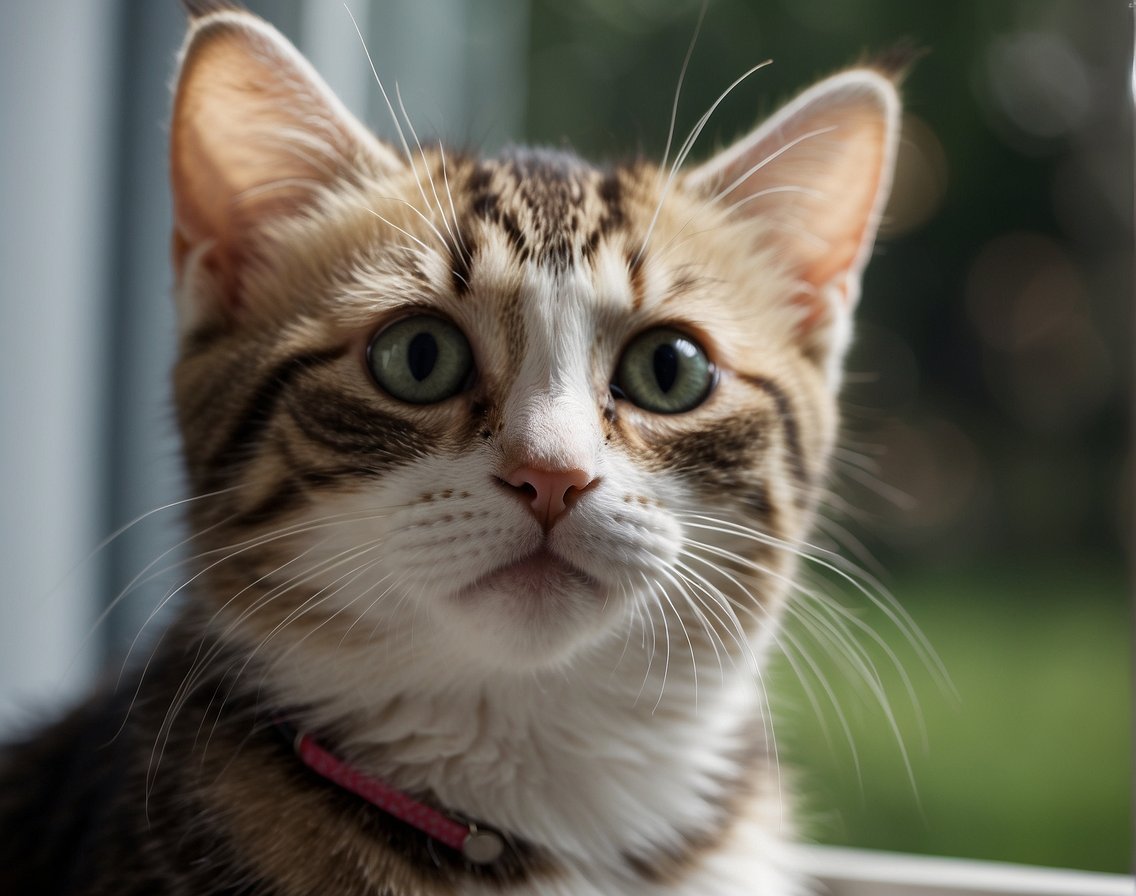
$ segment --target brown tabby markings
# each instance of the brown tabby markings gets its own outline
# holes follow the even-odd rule
[[[739,378],[764,392],[774,401],[777,412],[777,419],[784,432],[789,467],[795,481],[801,489],[800,495],[805,496],[814,479],[806,470],[798,422],[790,399],[785,389],[769,377],[742,373]]]
[[[463,453],[478,441],[493,447],[503,424],[504,404],[532,338],[526,330],[522,271],[534,268],[567,276],[574,267],[594,275],[602,252],[624,261],[627,302],[600,310],[598,338],[603,339],[605,320],[624,331],[627,319],[683,323],[685,308],[720,287],[686,257],[642,251],[645,229],[654,212],[660,181],[656,170],[644,165],[602,171],[564,153],[526,150],[489,162],[447,157],[445,171],[438,153],[428,151],[429,171],[439,191],[447,181],[452,193],[440,199],[444,220],[422,202],[416,181],[389,177],[339,184],[306,217],[287,222],[265,245],[263,267],[248,274],[246,304],[258,330],[251,349],[249,334],[218,331],[212,341],[191,330],[177,377],[189,465],[198,492],[238,486],[195,522],[199,530],[222,519],[225,504],[236,518],[210,538],[216,548],[241,541],[240,526],[279,527],[305,509],[319,492],[355,490],[372,478],[428,453]],[[602,432],[611,449],[625,452],[643,470],[677,474],[710,499],[728,493],[772,538],[790,538],[809,509],[815,476],[827,450],[832,424],[810,367],[781,357],[762,372],[728,373],[750,390],[732,390],[683,418],[652,420],[597,389]],[[454,399],[445,413],[391,404],[375,391],[358,356],[377,324],[410,302],[428,311],[477,314],[490,357],[479,358],[479,380],[468,395]],[[366,210],[373,209],[437,251],[447,278],[419,252],[407,257],[399,247],[408,241]],[[265,569],[288,561],[289,539],[281,538],[264,547]],[[771,569],[781,568],[783,550],[755,545],[750,555]],[[399,216],[392,195],[436,221],[437,234],[418,215]],[[236,588],[241,601],[255,608],[256,594]],[[653,247],[669,246],[668,230],[661,229]]]
[[[570,154],[545,150],[517,150],[498,162],[476,162],[465,184],[469,194],[469,217],[495,226],[504,234],[518,263],[530,262],[561,272],[574,262],[591,260],[601,240],[625,224],[622,202],[621,172],[617,169],[603,174]],[[462,244],[469,249],[455,260],[455,269],[463,275],[460,279],[468,291],[468,265],[477,248],[471,241],[470,229],[462,228]]]
[[[231,428],[228,438],[208,460],[208,466],[226,479],[209,485],[220,488],[239,478],[241,472],[240,464],[254,453],[258,442],[274,416],[280,398],[297,378],[310,369],[338,360],[344,353],[342,349],[338,350],[307,352],[278,363],[261,381],[238,415],[236,425]]]
[[[893,87],[871,71],[847,72],[809,90],[765,126],[672,181],[650,163],[598,169],[566,152],[516,149],[487,162],[427,148],[407,158],[367,136],[277,32],[245,12],[213,13],[225,0],[195,0],[171,124],[175,267],[183,338],[174,386],[192,494],[193,595],[135,679],[113,701],[98,697],[0,763],[0,892],[140,894],[448,896],[461,892],[641,892],[648,883],[689,894],[765,877],[783,894],[774,845],[783,832],[762,703],[739,656],[750,633],[764,642],[783,602],[834,435],[840,354],[890,175],[899,110]],[[504,830],[512,849],[496,868],[478,868],[302,768],[273,724],[282,715],[311,730],[360,769],[378,771],[429,804],[439,792]],[[505,495],[503,476],[545,464],[544,472],[594,475],[565,508],[567,558],[605,546],[613,574],[580,560],[579,588],[489,585],[508,546],[536,524]],[[445,316],[468,336],[476,377],[466,390],[429,406],[399,402],[376,387],[365,351],[376,332],[409,313]],[[680,328],[701,343],[720,376],[705,401],[678,414],[652,413],[612,393],[613,368],[636,335],[660,326]],[[625,650],[648,666],[640,685],[617,660],[609,671],[603,631],[583,628],[562,654],[527,653],[525,613],[570,625],[618,621],[617,586],[630,624]],[[449,595],[450,578],[460,596],[429,622],[426,648],[413,639],[417,611]],[[652,674],[656,641],[666,656],[655,713],[638,700]],[[723,679],[688,702],[713,651]],[[461,747],[465,737],[491,751],[492,775]],[[546,527],[544,547],[527,557],[539,567],[561,550]],[[681,630],[690,653],[690,671],[669,664]],[[335,591],[342,568],[361,581],[358,596]],[[591,752],[603,737],[619,747],[617,763]],[[518,690],[514,662],[538,665]],[[602,584],[608,591],[598,617],[589,609]],[[681,594],[684,580],[708,596]]]

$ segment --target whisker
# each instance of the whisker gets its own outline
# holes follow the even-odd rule
[[[210,649],[202,653],[204,638],[199,644],[198,653],[174,695],[157,735],[147,771],[148,793],[159,768],[176,717],[194,692],[197,683],[203,679],[216,657],[223,653],[233,632],[246,620],[281,594],[327,569],[343,562],[342,558],[360,547],[354,546],[316,564],[303,573],[291,577],[255,600],[214,640]],[[228,550],[219,558],[172,591],[167,600],[210,570],[256,547],[297,533],[307,533],[332,526],[361,520],[382,518],[381,507],[366,510],[334,514],[282,528],[239,544],[236,550]],[[214,614],[204,628],[207,632],[222,613],[239,597],[280,571],[295,563],[325,542],[321,541],[262,575],[230,597]],[[156,646],[142,671],[135,695],[136,699],[157,650]],[[226,549],[214,549],[212,554]]]
[[[833,709],[845,740],[850,749],[859,789],[863,790],[862,772],[858,749],[844,710],[830,682],[819,665],[792,632],[786,628],[782,628],[776,636],[781,647],[781,655],[785,657],[801,686],[821,728],[822,734],[830,751],[835,749],[827,720],[813,689],[796,661],[796,657],[800,657],[822,687],[829,704]],[[794,649],[786,649],[781,639]]]
[[[659,173],[666,169],[676,124],[679,101],[690,61],[696,44],[699,37],[709,4],[709,0],[703,0],[693,34],[682,63],[673,99],[667,137],[663,154],[659,167]]]
[[[624,583],[621,578],[618,582],[622,604],[630,604],[632,612],[628,614],[628,625],[622,649],[619,656],[616,660],[609,675],[609,683],[614,677],[616,672],[626,656],[637,621],[642,623],[642,612],[638,602],[629,600]],[[641,638],[646,636],[641,633]]]
[[[425,215],[417,206],[403,198],[395,196],[381,196],[376,198],[386,201],[396,203],[404,206],[416,215],[433,233],[440,245],[445,245],[446,241],[442,234],[432,220]],[[419,257],[424,254],[428,257],[433,256],[436,252],[419,239],[418,243],[424,249],[426,253],[418,252]],[[398,227],[366,206],[361,206],[364,210],[376,216],[392,227]],[[413,239],[415,238],[406,231],[399,228],[403,234]],[[411,247],[403,247],[408,249]]]
[[[443,145],[439,141],[438,149],[444,186],[453,222],[454,231],[457,236],[458,243],[464,256],[468,257],[470,253],[469,248],[466,243],[460,227],[448,175],[445,151]]]
[[[647,649],[648,663],[633,705],[637,705],[643,694],[652,672],[656,656],[657,628],[652,610],[655,600],[644,600],[636,603],[641,609],[645,617],[644,633],[643,637],[646,641],[646,634],[650,633],[650,643]],[[647,587],[647,597],[653,597],[653,590],[645,575],[640,573]],[[663,681],[665,685],[666,676],[664,672]]]
[[[340,641],[340,645],[344,644],[354,628],[360,621],[371,613],[380,600],[392,591],[398,583],[393,581],[388,587],[365,608],[362,612],[357,614],[345,631]],[[385,581],[391,578],[390,573],[378,580],[358,597],[362,598],[380,586]],[[373,633],[368,639],[370,641],[373,637]],[[405,580],[405,575],[401,578]]]
[[[381,557],[354,567],[309,596],[275,625],[247,655],[244,661],[233,676],[226,699],[233,692],[247,668],[251,665],[259,652],[276,636],[296,621],[333,599],[357,579],[381,562]],[[294,651],[300,648],[306,640],[346,610],[359,598],[357,597],[337,609],[282,652],[274,662],[281,663]],[[351,556],[337,560],[335,566],[354,561],[378,547],[383,547],[381,541],[350,552]],[[261,687],[268,675],[267,669],[261,679]],[[320,572],[332,570],[333,565]]]
[[[914,707],[918,710],[918,702],[913,685],[905,667],[884,639],[872,628],[833,602],[822,602],[825,607],[842,610],[848,623],[860,630],[883,651],[897,672]],[[820,596],[800,586],[788,577],[766,569],[746,558],[722,548],[712,545],[696,543],[702,549],[735,562],[746,564],[778,580],[799,593],[821,601]],[[851,645],[855,656],[863,656],[867,665],[863,667],[864,681],[880,699],[882,708],[890,713],[890,704],[884,706],[886,699],[881,681],[873,665],[853,642],[840,639],[839,643]]]
[[[917,502],[913,496],[881,480],[873,473],[859,466],[847,462],[841,458],[835,458],[834,465],[838,472],[863,485],[899,509],[909,511],[915,509]]]
[[[754,174],[770,163],[794,148],[809,140],[836,130],[836,126],[827,126],[804,133],[785,143],[753,165],[728,185],[713,196],[711,202],[716,203],[734,190]],[[814,190],[807,190],[801,187],[786,188],[787,189],[824,196]]]
[[[84,558],[67,570],[59,584],[52,588],[52,593],[56,590],[81,567],[87,563],[128,531],[152,517],[166,510],[183,507],[190,504],[217,497],[237,489],[238,485],[219,490],[176,500],[148,510],[135,517],[115,530],[96,545]]]
[[[427,256],[433,255],[430,247],[420,239],[369,207],[364,210],[399,232],[420,246]],[[415,208],[409,203],[405,203],[412,208]]]
[[[680,148],[676,158],[669,171],[654,212],[641,245],[636,255],[637,260],[642,258],[648,246],[662,208],[678,171],[707,123],[718,107],[734,89],[755,72],[771,64],[772,60],[767,60],[752,67],[735,80],[715,101],[700,118]]]
[[[748,195],[727,206],[724,211],[728,215],[745,205],[756,200],[772,195],[783,193],[794,193],[812,198],[823,200],[827,195],[817,190],[795,185],[783,185],[763,189]],[[813,243],[819,248],[827,248],[830,243],[813,234]]]
[[[427,207],[430,205],[420,179],[416,164],[400,122],[380,77],[361,30],[354,16],[348,7],[347,13],[358,36],[373,77],[379,89],[394,125],[408,163],[414,175],[416,183],[422,198]]]
[[[886,615],[889,621],[897,628],[919,653],[921,661],[943,678],[943,682],[949,682],[949,676],[940,658],[907,612],[879,581],[861,570],[855,570],[875,592],[861,582],[853,573],[844,568],[849,565],[847,559],[822,547],[802,541],[795,545],[770,535],[730,521],[700,514],[682,513],[687,525],[728,533],[775,548],[792,552],[809,562],[828,570],[853,587]]]
[[[900,750],[901,758],[912,790],[918,800],[918,792],[912,767],[896,716],[872,661],[861,647],[834,626],[832,620],[810,609],[809,603],[788,603],[791,612],[809,622],[809,629],[815,626],[841,648],[835,654],[848,660],[857,671],[856,678],[866,685],[880,708]],[[814,554],[824,550],[808,544],[809,551],[739,524],[701,514],[682,513],[684,524],[750,539],[780,550],[787,550],[832,572],[854,586],[888,617],[918,651],[919,645],[915,635],[901,624],[905,615],[872,594],[852,576],[824,558],[819,558]],[[802,595],[812,599],[815,607],[822,607],[865,635],[880,649],[897,672],[914,709],[925,740],[925,731],[913,685],[901,661],[884,639],[871,627],[839,605],[744,557],[719,546],[687,540],[702,550],[778,578]],[[707,525],[697,520],[710,520],[713,525]],[[912,621],[910,627],[918,632]]]
[[[441,216],[443,224],[453,244],[457,245],[457,239],[446,216],[427,160],[421,143],[407,113],[401,94],[399,86],[396,81],[395,87],[396,99],[404,120],[411,133],[418,150],[426,176],[427,181],[431,188],[436,208]]]
[[[721,679],[725,681],[725,674],[720,652],[713,638],[713,630],[705,615],[691,599],[686,590],[665,566],[660,566],[659,571],[674,584],[681,594],[687,598],[687,604],[695,613],[704,630],[711,636],[711,644],[718,662]],[[668,604],[674,612],[682,628],[688,647],[692,663],[692,672],[693,690],[695,711],[697,712],[699,704],[699,680],[696,653],[688,630],[685,622],[670,598],[664,590],[664,596]]]
[[[833,690],[826,677],[809,654],[801,648],[791,632],[775,625],[772,620],[758,617],[753,607],[742,604],[739,609],[768,631],[774,642],[781,646],[781,651],[798,677],[819,722],[827,742],[831,743],[824,715],[807,679],[801,672],[791,652],[782,646],[782,638],[788,639],[790,643],[798,647],[798,652],[817,676],[835,710],[852,750],[858,777],[860,773],[859,757],[846,718]],[[733,575],[699,554],[688,550],[686,555],[707,565],[726,578],[743,593],[747,590]],[[769,706],[768,695],[765,690],[760,668],[755,662],[754,669],[763,690],[764,705]],[[756,568],[768,575],[778,577],[775,573],[755,564]],[[714,546],[688,542],[691,546],[706,549]],[[785,577],[780,577],[791,586],[792,581]],[[766,733],[772,733],[772,721]],[[722,552],[736,558],[727,550]]]
[[[176,569],[194,561],[191,557],[180,560],[148,575],[153,567],[164,558],[193,542],[197,536],[192,535],[183,539],[176,544],[164,550],[152,560],[123,587],[107,605],[94,621],[76,650],[75,655],[68,667],[68,671],[73,667],[79,656],[111,614],[135,589]],[[147,626],[168,604],[174,595],[168,593],[147,617],[132,642],[131,650]],[[231,521],[233,517],[229,517],[214,524],[201,531],[208,532]],[[118,677],[119,684],[130,654],[128,650]],[[175,502],[167,507],[186,502]],[[144,514],[139,521],[150,514]]]
[[[750,646],[745,638],[742,625],[728,599],[703,576],[678,559],[675,563],[677,575],[700,591],[710,600],[710,604],[704,604],[721,626],[728,631],[737,647],[747,661],[747,667],[756,668],[758,664]],[[727,613],[727,617],[723,618],[719,613],[719,609]],[[689,550],[684,548],[683,555],[690,556]]]

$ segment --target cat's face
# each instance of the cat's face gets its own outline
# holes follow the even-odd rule
[[[705,166],[675,176],[648,163],[602,171],[562,152],[522,151],[488,162],[429,148],[401,156],[364,133],[282,38],[249,16],[227,12],[200,20],[187,45],[173,121],[175,250],[184,333],[175,385],[191,480],[197,493],[222,492],[195,513],[199,545],[212,553],[203,595],[236,638],[432,653],[462,668],[521,670],[560,665],[604,645],[642,652],[663,637],[694,652],[742,657],[763,641],[788,586],[794,554],[822,482],[836,422],[834,393],[851,310],[888,181],[895,136],[895,96],[886,79],[864,71],[837,76]]]

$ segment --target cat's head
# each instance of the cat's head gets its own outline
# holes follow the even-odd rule
[[[360,126],[285,38],[249,14],[222,11],[195,20],[184,50],[171,127],[175,270],[183,340],[175,391],[192,487],[201,496],[192,518],[203,560],[201,599],[229,635],[288,650],[303,644],[444,660],[458,670],[554,667],[607,646],[644,653],[665,637],[699,652],[746,653],[767,634],[792,575],[794,554],[821,488],[836,424],[835,395],[853,307],[891,178],[898,123],[896,90],[886,76],[865,69],[844,72],[811,88],[748,136],[698,166],[672,171],[649,162],[600,169],[564,152],[519,149],[488,161],[426,145],[386,146]]]

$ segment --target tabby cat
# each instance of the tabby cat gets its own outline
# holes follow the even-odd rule
[[[183,608],[135,680],[96,697],[5,754],[0,769],[0,892],[46,894],[416,894],[698,894],[787,894],[800,888],[784,857],[792,828],[773,750],[760,677],[825,473],[837,421],[835,397],[859,285],[891,179],[898,127],[898,97],[888,70],[851,69],[813,86],[753,132],[698,166],[594,166],[567,152],[517,148],[487,160],[408,140],[391,147],[366,132],[284,37],[250,13],[219,9],[193,15],[180,62],[170,130],[174,265],[181,345],[173,382],[189,480],[195,563]]]

